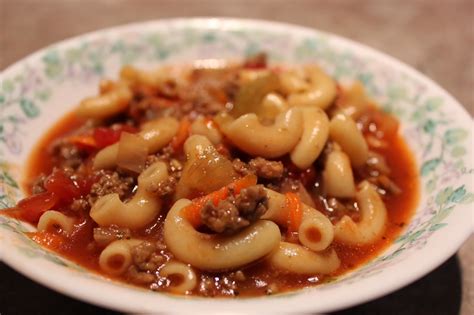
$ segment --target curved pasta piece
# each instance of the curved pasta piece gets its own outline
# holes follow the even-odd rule
[[[112,275],[119,275],[124,273],[132,263],[132,256],[131,249],[136,246],[143,242],[143,241],[136,239],[131,239],[129,240],[117,240],[109,244],[101,253],[99,257],[99,265],[102,270]]]
[[[188,265],[175,261],[168,261],[160,270],[160,275],[164,277],[177,276],[179,281],[177,284],[171,283],[171,286],[168,288],[170,292],[185,294],[192,290],[196,287],[197,283],[197,277],[195,273],[192,268]]]
[[[290,95],[294,93],[303,92],[309,89],[310,86],[308,82],[305,80],[303,71],[297,71],[300,69],[292,71],[285,71],[279,74],[279,82],[280,86],[279,87],[280,91],[287,95]]]
[[[354,120],[345,114],[339,113],[332,118],[329,125],[329,133],[331,139],[339,144],[344,152],[349,156],[351,163],[354,167],[358,167],[362,166],[367,162],[369,151],[368,146],[361,132],[358,128]]]
[[[139,84],[151,86],[158,86],[164,83],[169,77],[169,69],[165,67],[149,71],[140,70],[129,65],[128,65],[121,68],[120,75],[121,79],[129,82],[135,84]]]
[[[383,201],[372,185],[368,181],[363,181],[359,186],[359,190],[356,195],[356,199],[358,203],[361,214],[361,218],[359,222],[354,222],[349,216],[344,216],[339,222],[335,224],[335,238],[339,241],[349,244],[356,244],[356,245],[373,243],[382,237],[386,227],[387,217],[387,211]]]
[[[327,140],[329,132],[329,121],[325,112],[319,108],[306,107],[301,109],[303,114],[303,132],[301,138],[290,154],[291,161],[300,169],[307,169],[319,156]]]
[[[146,141],[148,152],[148,154],[153,154],[162,148],[170,142],[177,132],[179,127],[179,123],[175,118],[169,117],[164,117],[146,123],[142,126],[142,130],[138,135]],[[102,149],[102,150],[98,152],[94,159],[93,166],[94,169],[103,169],[115,167],[119,144],[115,143]]]
[[[81,101],[77,110],[77,114],[83,117],[89,118],[102,119],[115,115],[125,110],[132,99],[132,93],[130,89],[126,84],[120,83],[121,84],[116,84],[114,88],[101,95],[87,98]]]
[[[340,265],[340,261],[335,251],[332,250],[327,254],[316,253],[303,247],[303,246],[286,242],[281,242],[277,250],[275,251],[267,258],[270,264],[274,267],[298,274],[329,274],[337,270]]]
[[[261,119],[270,121],[274,121],[279,114],[288,110],[288,106],[284,98],[278,94],[271,92],[266,95],[261,102],[260,107],[257,113]]]
[[[219,130],[215,125],[212,120],[210,120],[206,121],[203,116],[199,116],[191,125],[190,129],[190,133],[193,135],[202,135],[209,139],[214,145],[220,143],[222,140],[222,136]]]
[[[126,203],[122,202],[116,193],[106,195],[99,198],[92,207],[90,211],[90,215],[95,222],[102,226],[108,226],[114,224],[121,227],[126,227],[134,229],[142,227],[151,222],[160,212],[162,204],[161,200],[149,192],[150,185],[165,181],[168,177],[167,165],[163,162],[159,161],[151,165],[140,174],[138,178],[138,187],[136,192],[132,199]]]
[[[168,248],[176,258],[197,268],[210,271],[216,271],[237,268],[243,266],[259,259],[267,255],[277,247],[281,239],[280,231],[277,225],[270,221],[264,220],[260,220],[236,234],[228,236],[217,234],[212,235],[198,232],[181,214],[181,210],[192,202],[186,199],[180,199],[173,206],[168,213],[164,225],[164,239]]]
[[[47,231],[52,229],[54,230],[59,229],[65,233],[69,234],[73,231],[74,225],[74,219],[63,214],[63,213],[54,210],[50,210],[43,213],[39,219],[37,226],[38,231]]]
[[[334,234],[333,226],[329,219],[317,210],[303,203],[301,204],[303,213],[301,225],[298,230],[299,242],[314,251],[320,251],[325,249],[330,245],[333,240]],[[264,219],[271,220],[281,226],[287,226],[289,214],[285,195],[278,193],[265,187],[268,199],[268,211],[261,217]]]
[[[352,118],[356,119],[359,117],[371,107],[371,103],[369,98],[366,94],[364,86],[360,81],[356,81],[349,87],[342,87],[342,92],[338,98],[338,105],[339,111]]]
[[[329,196],[335,197],[346,198],[354,197],[356,192],[353,173],[349,158],[344,152],[336,149],[329,153],[327,157],[323,173],[323,181],[325,193]]]
[[[303,131],[302,125],[303,119],[299,109],[293,108],[278,115],[273,125],[267,126],[262,125],[259,121],[256,114],[252,113],[241,116],[227,125],[223,130],[226,136],[240,149],[252,155],[268,158],[274,158],[279,157],[291,151],[298,142]]]
[[[329,107],[335,99],[337,92],[336,84],[333,79],[316,66],[309,66],[305,69],[308,74],[311,85],[307,91],[303,92],[290,94],[288,97],[288,104],[291,106],[313,106],[325,109]]]

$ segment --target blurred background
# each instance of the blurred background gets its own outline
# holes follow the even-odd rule
[[[462,103],[472,116],[474,112],[474,0],[351,0],[316,1],[304,0],[229,0],[225,1],[209,0],[192,1],[112,0],[0,0],[0,70],[36,50],[60,40],[98,29],[131,22],[176,17],[203,16],[223,16],[262,19],[293,23],[334,33],[360,42],[391,55],[414,67],[437,82]],[[451,314],[474,315],[474,237],[471,237],[457,254],[436,270],[413,284],[388,296],[336,314]],[[53,309],[60,313],[88,313],[107,314],[107,311],[67,298],[32,282],[0,263],[0,314],[52,314]]]

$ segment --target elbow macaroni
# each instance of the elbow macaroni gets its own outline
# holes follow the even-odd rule
[[[160,276],[170,278],[173,276],[178,277],[178,283],[173,283],[171,280],[169,291],[176,293],[187,294],[197,286],[197,277],[193,269],[188,265],[175,261],[168,261],[160,270]]]
[[[288,96],[288,104],[291,106],[312,106],[324,109],[329,107],[335,99],[337,92],[336,84],[333,79],[316,66],[309,66],[305,69],[308,75],[310,83],[310,87],[303,92],[293,93]]]
[[[129,240],[117,240],[109,244],[101,253],[99,257],[99,264],[100,268],[109,274],[114,275],[119,275],[124,273],[133,262],[132,257],[132,248],[143,242],[137,239],[131,239]]]
[[[37,229],[40,231],[59,230],[66,234],[70,234],[74,227],[74,219],[63,214],[63,213],[54,210],[50,210],[43,213],[40,218],[37,225]]]
[[[302,115],[299,109],[294,108],[278,115],[274,124],[270,126],[265,126],[260,123],[257,116],[252,113],[241,116],[227,125],[223,130],[226,136],[241,150],[253,155],[268,158],[274,158],[279,157],[291,151],[298,142],[303,131],[302,125],[303,121]]]
[[[341,146],[343,151],[349,156],[351,163],[354,167],[359,167],[364,165],[368,158],[368,146],[361,132],[353,119],[341,113],[334,116],[331,120],[329,127],[330,138]]]
[[[327,195],[333,197],[347,198],[354,197],[355,193],[355,187],[354,178],[349,158],[345,153],[337,149],[328,154],[323,173],[323,178],[324,190]]]
[[[386,228],[387,216],[387,212],[384,204],[381,198],[372,185],[368,181],[363,181],[359,186],[359,190],[356,195],[356,199],[360,209],[361,215],[361,220],[356,223],[349,216],[344,216],[335,226],[335,239],[348,244],[355,244],[359,245],[364,244],[369,244],[374,242],[382,236]]]
[[[175,118],[166,117],[160,118],[150,122],[146,123],[142,126],[142,130],[138,135],[146,141],[146,145],[148,150],[148,154],[152,154],[155,153],[169,143],[178,131],[179,125],[178,121]],[[103,169],[110,168],[116,165],[119,143],[116,143],[104,148],[98,152],[94,159],[93,166],[94,169]]]
[[[81,102],[77,111],[78,115],[88,118],[103,119],[119,113],[125,110],[132,98],[132,92],[128,86],[122,82],[117,84],[102,95],[86,98]]]
[[[248,227],[233,235],[227,236],[217,234],[212,235],[199,232],[181,215],[181,210],[190,204],[190,200],[180,199],[173,206],[168,213],[164,225],[164,237],[166,244],[175,257],[184,262],[201,269],[211,271],[216,271],[237,268],[243,266],[259,259],[267,255],[277,247],[281,239],[279,228],[272,221],[260,220]]]
[[[319,108],[302,108],[303,118],[303,132],[301,138],[290,154],[291,161],[298,167],[301,169],[307,169],[319,156],[327,140],[329,132],[329,121],[325,112]]]
[[[222,140],[222,136],[220,132],[215,126],[212,120],[206,121],[203,116],[199,116],[191,125],[190,130],[190,134],[193,135],[201,135],[206,137],[207,138],[215,145],[221,142]]]
[[[150,166],[139,175],[138,180],[138,188],[133,198],[126,203],[122,202],[116,193],[106,195],[98,199],[92,207],[90,211],[90,217],[101,226],[117,225],[121,227],[126,227],[134,229],[142,227],[151,222],[160,212],[162,204],[161,200],[148,191],[153,183],[160,183],[168,178],[168,173],[166,164],[162,162],[156,162]]]
[[[306,205],[307,204],[302,204],[303,215],[301,224],[298,230],[299,241],[307,247],[315,251],[320,251],[326,249],[333,240],[334,234],[333,226],[329,219],[317,210]],[[287,226],[288,222],[288,208],[286,205],[286,197],[282,194],[276,192],[272,190],[265,188],[268,198],[268,210],[261,218],[271,220],[282,226]]]
[[[340,265],[340,261],[335,251],[332,250],[327,254],[316,253],[303,247],[303,246],[286,242],[281,242],[277,250],[273,252],[268,258],[269,263],[276,268],[299,274],[329,274],[337,270]]]

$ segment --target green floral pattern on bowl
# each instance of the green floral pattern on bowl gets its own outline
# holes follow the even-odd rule
[[[334,36],[314,31],[282,25],[236,20],[194,19],[190,20],[173,20],[162,23],[151,23],[110,30],[80,37],[48,48],[18,63],[2,73],[0,91],[0,208],[12,206],[22,195],[19,185],[21,168],[33,144],[52,122],[72,108],[82,98],[95,92],[97,84],[102,77],[115,77],[121,65],[130,64],[145,67],[168,63],[190,62],[196,59],[219,58],[234,59],[261,51],[268,52],[272,61],[290,63],[317,63],[339,80],[360,80],[372,96],[385,110],[394,114],[401,120],[404,134],[417,158],[423,191],[420,206],[406,230],[389,250],[359,269],[328,284],[307,290],[326,291],[371,277],[417,253],[435,239],[436,234],[451,224],[450,217],[467,215],[456,212],[467,211],[474,200],[472,189],[472,120],[449,95],[411,69],[368,49]],[[30,259],[46,260],[61,267],[82,271],[80,267],[41,248],[23,235],[33,227],[0,215],[0,237],[7,237],[18,252]],[[86,277],[101,278],[95,275],[82,272]]]

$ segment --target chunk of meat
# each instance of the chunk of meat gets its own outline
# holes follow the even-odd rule
[[[201,211],[201,219],[204,225],[214,232],[229,234],[233,233],[249,225],[260,218],[267,210],[268,204],[268,198],[262,185],[256,185],[244,189],[235,197],[231,195],[226,200],[221,200],[216,207],[212,202],[208,202]]]
[[[122,228],[114,225],[107,227],[98,227],[93,229],[93,237],[96,243],[101,247],[105,247],[114,241],[126,239],[130,239],[131,235],[131,232],[129,228]]]
[[[133,177],[120,174],[116,171],[102,170],[95,174],[99,179],[91,186],[91,190],[88,196],[88,200],[91,206],[93,205],[98,198],[112,193],[117,193],[122,200],[128,197],[131,193],[135,185],[135,180]]]
[[[270,161],[260,157],[250,160],[249,164],[250,168],[254,170],[257,176],[262,178],[269,179],[277,179],[282,177],[284,173],[284,167],[282,162],[278,161]]]
[[[47,190],[44,188],[44,184],[47,177],[43,174],[41,174],[38,178],[37,177],[33,183],[32,188],[31,187],[32,194],[39,194],[44,192]]]
[[[232,161],[233,165],[233,169],[240,175],[243,176],[254,173],[254,171],[250,169],[249,165],[246,163],[237,158]]]
[[[177,179],[173,176],[169,176],[168,178],[160,182],[156,183],[152,183],[150,188],[148,190],[156,195],[161,197],[172,194],[175,191],[177,183]]]
[[[131,252],[134,265],[140,270],[145,271],[155,271],[159,266],[165,262],[165,257],[161,255],[158,251],[157,245],[153,243],[148,241],[144,241],[138,245],[133,247]]]
[[[64,140],[62,140],[53,144],[51,151],[53,159],[57,161],[55,164],[61,167],[68,167],[76,169],[84,162],[88,155],[86,151],[82,150],[75,145],[68,142]]]
[[[129,268],[126,275],[128,280],[135,283],[142,284],[149,284],[153,282],[157,279],[156,272],[160,266],[164,264],[169,258],[169,257],[162,253],[166,247],[162,242],[156,242],[145,241],[136,246],[132,247],[131,251],[133,264]]]

